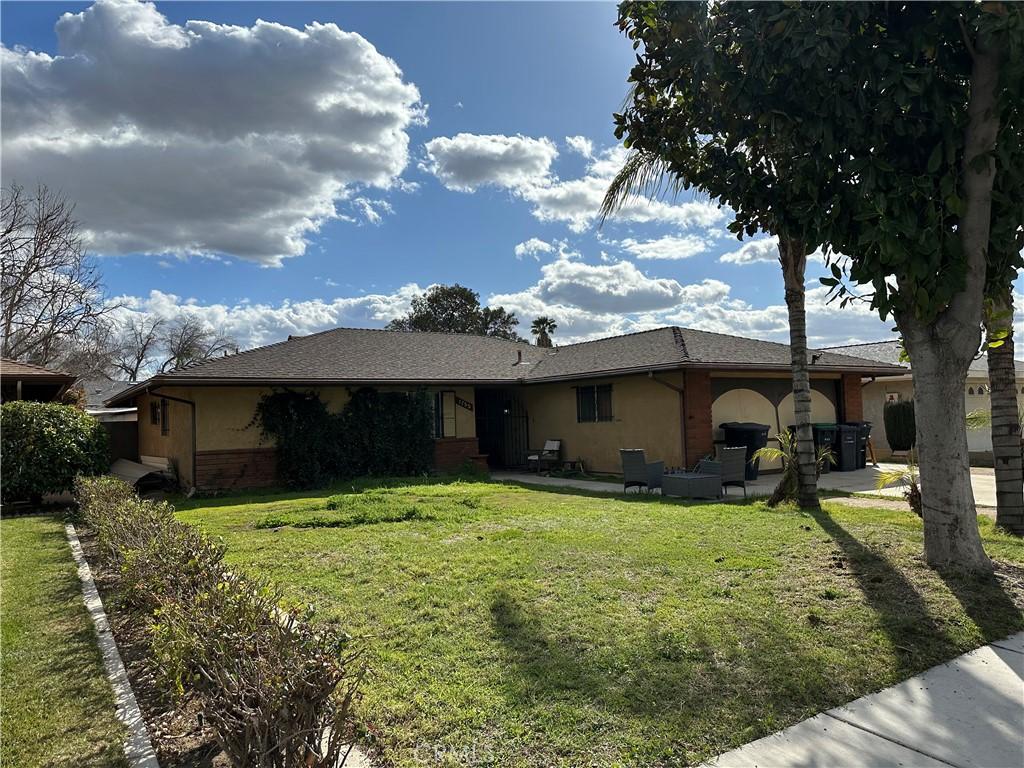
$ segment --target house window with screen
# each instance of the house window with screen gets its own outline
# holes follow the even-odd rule
[[[601,385],[597,386],[576,387],[577,405],[577,419],[578,423],[591,422],[612,422],[612,385]]]
[[[169,434],[169,405],[167,399],[160,399],[160,415],[161,435],[165,435]]]
[[[153,399],[150,403],[150,421],[151,425],[156,426],[160,425],[161,419],[160,403]]]
[[[435,394],[434,412],[435,420],[435,438],[456,437],[456,399],[454,391],[442,391]]]

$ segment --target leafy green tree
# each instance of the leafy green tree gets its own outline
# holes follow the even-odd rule
[[[1024,6],[999,3],[905,3],[798,4],[777,2],[752,4],[720,3],[690,13],[698,18],[689,26],[657,3],[625,3],[619,11],[638,46],[663,51],[658,62],[640,54],[634,78],[650,84],[651,135],[634,138],[627,108],[620,130],[643,152],[682,154],[700,152],[723,163],[712,167],[741,188],[750,166],[770,168],[765,184],[782,181],[778,208],[787,209],[786,189],[801,185],[819,200],[806,214],[817,224],[834,274],[827,279],[841,305],[857,300],[869,301],[882,318],[894,317],[913,365],[926,561],[935,566],[953,565],[981,571],[992,567],[980,543],[969,473],[963,391],[968,366],[981,346],[982,305],[990,286],[1006,283],[1006,270],[994,280],[988,276],[993,205],[1018,157],[1020,90],[1024,77]],[[713,50],[723,48],[741,62],[742,80],[718,75],[698,59],[692,74],[725,93],[740,89],[733,102],[750,106],[729,112],[749,115],[769,135],[764,145],[745,141],[749,131],[710,131],[711,147],[671,122],[693,91],[689,82],[676,85],[675,70],[687,71],[686,59],[694,53],[687,40],[698,32]],[[772,147],[790,147],[790,159],[771,151]]]
[[[826,241],[833,255],[833,277],[825,279],[843,304],[856,299],[846,279],[868,291],[864,296],[883,318],[894,317],[912,363],[926,558],[933,567],[952,565],[982,571],[992,568],[981,544],[969,474],[963,391],[968,367],[981,346],[982,306],[992,278],[988,277],[994,194],[1002,188],[1002,177],[1014,170],[1015,122],[1024,70],[1024,6],[1003,3],[811,4],[766,3],[738,8],[724,4],[734,22],[736,43],[745,49],[753,83],[785,61],[792,87],[771,100],[772,130],[782,140],[807,148],[828,163],[824,175],[807,175],[805,183],[822,186]],[[837,264],[834,253],[849,255]]]
[[[539,347],[550,348],[554,346],[551,337],[557,328],[557,323],[549,317],[542,316],[535,319],[531,325],[531,332],[536,338],[536,345]]]
[[[388,330],[405,331],[462,333],[476,335],[491,336],[513,340],[521,340],[515,331],[518,321],[514,313],[507,312],[503,307],[481,307],[478,293],[458,284],[432,286],[422,295],[412,299],[410,312],[405,316],[391,321],[387,326]]]
[[[622,114],[615,115],[616,135],[633,151],[608,190],[603,213],[610,214],[634,193],[655,196],[667,187],[673,192],[694,187],[728,205],[736,212],[729,229],[741,238],[762,231],[777,235],[788,312],[796,429],[794,475],[801,507],[818,508],[816,458],[811,422],[811,395],[807,348],[805,300],[806,258],[824,242],[822,233],[829,211],[821,204],[828,192],[828,161],[803,142],[774,132],[773,103],[796,89],[786,56],[753,68],[747,39],[756,41],[758,30],[744,24],[741,11],[730,4],[710,6],[694,3],[627,2],[620,5],[619,25],[639,52],[630,76],[633,91]]]

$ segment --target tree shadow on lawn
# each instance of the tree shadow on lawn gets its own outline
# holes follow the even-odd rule
[[[842,702],[838,699],[827,664],[814,651],[782,617],[740,612],[726,617],[729,641],[714,638],[715,629],[699,626],[658,629],[651,625],[644,639],[572,635],[547,631],[541,614],[500,587],[494,594],[490,605],[492,628],[511,659],[513,675],[500,678],[509,702],[535,710],[525,716],[536,728],[553,712],[561,727],[567,718],[583,749],[626,749],[615,729],[625,729],[647,754],[630,754],[630,759],[658,762],[667,755],[684,756],[687,763],[697,762]],[[593,742],[579,735],[593,732]],[[543,753],[543,742],[531,746]],[[553,747],[564,758],[560,746]]]
[[[947,634],[943,626],[931,614],[918,588],[884,556],[860,541],[836,521],[828,512],[822,510],[808,513],[839,547],[843,554],[842,561],[834,561],[833,566],[847,571],[857,582],[863,595],[878,617],[881,627],[899,654],[903,672],[910,674],[921,670],[919,658],[922,654],[931,659],[949,657],[966,650]],[[1021,612],[995,577],[974,577],[958,571],[937,572],[981,631],[986,641],[1004,637],[1020,626]]]

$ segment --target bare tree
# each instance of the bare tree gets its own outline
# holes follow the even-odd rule
[[[171,324],[162,335],[162,345],[166,358],[159,371],[164,372],[201,362],[237,349],[237,344],[231,337],[218,334],[211,328],[192,315],[183,315]]]
[[[125,375],[129,381],[137,381],[140,374],[152,365],[159,354],[161,347],[165,345],[164,333],[167,328],[166,319],[148,315],[133,315],[121,329],[120,336],[115,346],[113,364],[118,372]]]
[[[64,372],[76,375],[80,379],[110,379],[117,371],[116,358],[119,342],[114,325],[106,318],[101,318],[82,333],[60,339],[54,347],[51,364],[56,368]]]
[[[113,308],[104,298],[99,273],[94,262],[84,250],[78,222],[73,218],[74,207],[63,194],[40,185],[33,196],[27,195],[21,186],[13,183],[3,189],[0,205],[0,305],[0,346],[4,357],[27,360],[44,365],[53,363],[73,338],[87,336],[103,316]]]

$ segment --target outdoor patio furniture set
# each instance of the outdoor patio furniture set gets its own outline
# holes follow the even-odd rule
[[[664,461],[647,462],[643,449],[620,449],[623,472],[623,488],[625,492],[632,487],[649,492],[659,490],[662,495],[689,498],[721,498],[730,486],[742,487],[745,495],[746,447],[723,447],[719,446],[714,458],[707,457],[698,462],[693,471],[665,471]]]
[[[623,489],[626,493],[631,487],[649,493],[658,490],[662,495],[689,498],[721,498],[730,486],[741,487],[746,497],[746,448],[717,446],[714,458],[709,456],[699,461],[692,471],[678,470],[666,470],[663,461],[647,462],[644,449],[620,449],[623,475]],[[560,469],[577,469],[583,472],[582,461],[563,461],[561,440],[548,439],[541,450],[534,450],[527,455],[527,465],[540,473],[545,470]]]

